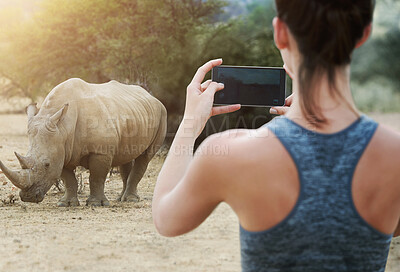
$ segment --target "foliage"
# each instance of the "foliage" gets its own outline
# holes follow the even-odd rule
[[[197,68],[209,59],[223,57],[224,64],[244,65],[281,66],[282,61],[274,44],[271,22],[274,15],[273,0],[96,0],[29,0],[31,10],[35,11],[33,16],[28,16],[20,10],[13,8],[0,8],[0,84],[3,92],[13,93],[17,91],[34,100],[39,96],[44,96],[57,84],[71,77],[79,77],[90,82],[99,83],[114,79],[126,83],[143,85],[165,104],[171,117],[169,123],[178,122],[177,116],[183,112],[185,90]],[[385,79],[394,91],[400,90],[399,67],[396,62],[400,46],[400,25],[398,12],[387,16],[387,10],[398,10],[399,2],[392,0],[386,0],[378,3],[376,24],[381,35],[374,35],[373,39],[354,53],[353,78],[356,86],[365,86],[365,81]],[[40,3],[40,7],[34,8],[34,3]],[[247,117],[256,114],[247,112]],[[176,125],[171,125],[172,132]],[[365,87],[367,91],[374,88]]]
[[[352,85],[352,90],[354,98],[356,102],[357,107],[364,112],[394,112],[392,111],[400,112],[400,94],[397,89],[394,88],[392,82],[386,79],[387,78],[376,78],[372,81],[367,81],[367,83],[361,84],[354,81]]]
[[[398,57],[400,54],[400,2],[393,0],[385,0],[377,3],[374,25],[373,34],[372,38],[363,46],[355,51],[353,65],[353,71],[352,75],[354,80],[359,84],[363,84],[367,81],[371,82],[375,81],[379,82],[383,78],[390,82],[390,87],[394,87],[397,92],[400,92],[400,67],[398,64]]]
[[[222,57],[225,64],[240,65],[258,65],[279,66],[283,64],[274,45],[271,24],[272,17],[271,0],[265,0],[261,5],[249,4],[248,9],[248,16],[234,18],[223,21],[216,20],[217,15],[224,13],[223,9],[227,2],[220,0],[201,1],[197,0],[86,0],[43,0],[39,9],[31,19],[2,33],[6,37],[0,50],[2,61],[0,65],[0,74],[9,79],[16,89],[22,90],[24,95],[33,98],[45,95],[57,84],[71,77],[79,77],[90,82],[99,83],[114,79],[125,83],[142,85],[149,90],[165,104],[171,116],[182,114],[186,86],[199,66],[210,59]]]
[[[9,32],[9,41],[1,52],[2,58],[1,73],[25,90],[32,97],[47,93],[48,89],[40,90],[40,88],[52,86],[70,77],[79,77],[92,82],[104,82],[112,78],[128,83],[140,83],[148,87],[158,87],[155,83],[166,84],[167,91],[176,88],[182,81],[182,72],[187,70],[195,62],[197,47],[195,37],[203,31],[208,23],[207,19],[220,10],[222,3],[218,0],[211,0],[204,2],[193,0],[182,1],[168,0],[133,0],[94,0],[82,1],[44,0],[40,10],[32,20]]]

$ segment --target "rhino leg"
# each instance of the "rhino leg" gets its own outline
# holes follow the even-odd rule
[[[148,164],[151,159],[151,157],[145,152],[137,158],[136,158],[134,163],[133,166],[130,171],[127,181],[125,190],[122,195],[121,200],[122,201],[137,202],[141,199],[140,198],[137,193],[137,186],[140,181],[142,178],[147,168]]]
[[[121,193],[117,199],[117,201],[121,201],[123,195],[126,189],[127,182],[128,178],[133,166],[134,161],[125,164],[119,167],[120,172],[123,183],[123,188]]]
[[[111,168],[111,163],[112,159],[108,156],[104,155],[91,155],[88,160],[90,174],[89,178],[90,188],[90,195],[86,202],[86,206],[110,206],[109,202],[104,193],[104,186],[105,180]]]
[[[74,172],[72,170],[64,169],[63,170],[61,176],[61,178],[63,181],[66,187],[64,196],[58,201],[57,206],[59,207],[80,206],[79,201],[77,195],[78,187],[78,183],[75,176]]]
[[[165,115],[161,121],[155,138],[153,142],[144,153],[137,158],[135,160],[127,181],[125,190],[121,198],[121,201],[132,201],[136,202],[140,199],[137,193],[137,186],[144,174],[150,161],[161,147],[164,141],[166,133],[167,126],[166,119],[166,111]]]

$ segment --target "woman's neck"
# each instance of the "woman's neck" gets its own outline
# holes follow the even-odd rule
[[[314,130],[329,133],[334,132],[344,128],[359,118],[360,114],[356,108],[351,92],[350,83],[350,66],[345,67],[337,70],[335,78],[335,89],[332,90],[328,80],[327,75],[322,76],[315,84],[318,94],[315,98],[315,102],[320,108],[321,114],[328,121],[319,128]],[[301,125],[309,127],[315,127],[307,121],[304,114],[301,109],[298,89],[298,80],[293,80],[293,91],[294,95],[291,107],[286,116]]]

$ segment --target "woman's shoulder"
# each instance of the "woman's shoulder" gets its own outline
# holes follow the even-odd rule
[[[259,144],[261,141],[265,144],[272,140],[274,135],[268,128],[266,125],[257,129],[232,129],[222,132],[214,134],[207,138],[206,140],[208,143],[221,144],[223,143],[231,145],[233,147],[244,148]]]
[[[398,158],[400,158],[400,132],[396,131],[393,129],[385,125],[381,124],[378,123],[378,127],[377,128],[374,136],[371,143],[373,145],[380,148],[377,148],[377,152],[381,152],[383,153],[391,151],[390,153],[394,155]]]
[[[378,173],[380,178],[376,182],[382,182],[382,180],[387,180],[388,184],[392,184],[393,188],[398,188],[395,190],[400,190],[400,169],[399,165],[400,159],[400,133],[389,127],[378,123],[377,129],[368,145],[364,154],[362,160],[367,167],[364,168],[366,172],[372,171]]]
[[[223,161],[238,165],[258,163],[261,160],[268,160],[268,158],[273,158],[275,153],[276,154],[283,151],[279,141],[275,136],[266,126],[256,129],[238,129],[228,130],[220,133],[214,134],[206,139],[204,143],[198,148],[203,148],[203,150],[210,150],[219,151],[224,151]],[[212,156],[217,160],[221,158],[221,156]]]

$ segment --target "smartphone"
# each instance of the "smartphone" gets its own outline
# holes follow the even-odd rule
[[[216,92],[214,99],[214,105],[222,105],[241,104],[242,106],[259,107],[283,106],[285,102],[286,78],[285,68],[240,66],[217,66],[212,69],[212,80],[219,83],[223,83],[225,86],[223,90]]]

